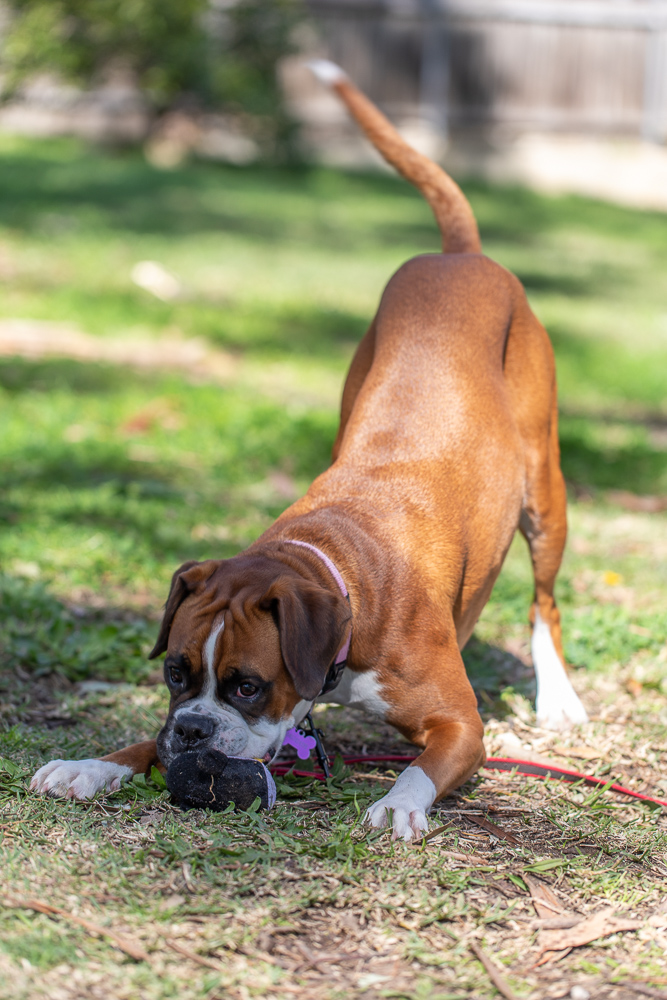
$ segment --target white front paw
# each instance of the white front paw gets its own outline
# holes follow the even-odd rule
[[[54,797],[63,797],[84,800],[91,798],[100,791],[112,792],[119,789],[123,780],[132,778],[133,770],[126,766],[96,759],[86,759],[77,761],[54,760],[40,768],[31,779],[30,790],[42,793],[46,793]]]
[[[402,839],[407,842],[420,837],[422,832],[428,830],[428,822],[425,811],[419,808],[411,809],[400,802],[400,796],[392,797],[390,792],[367,810],[364,818],[366,823],[376,828],[384,828],[388,821],[388,810],[392,811],[393,821],[392,840]]]
[[[427,814],[436,796],[435,785],[420,767],[413,765],[400,774],[392,789],[385,796],[369,807],[364,816],[364,821],[376,828],[384,828],[388,821],[388,810],[392,810],[393,820],[392,840],[401,839],[407,842],[420,837],[428,828]]]

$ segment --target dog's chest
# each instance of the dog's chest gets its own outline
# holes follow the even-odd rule
[[[380,718],[385,719],[389,705],[382,693],[381,686],[375,673],[371,670],[360,673],[346,668],[337,687],[317,700],[320,702],[337,704],[362,710]]]

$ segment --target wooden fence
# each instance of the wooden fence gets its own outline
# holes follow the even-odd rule
[[[503,124],[516,129],[635,135],[656,142],[667,142],[667,0],[306,0],[318,35],[320,52],[342,65],[373,98],[399,118],[417,114],[446,132],[449,126]]]

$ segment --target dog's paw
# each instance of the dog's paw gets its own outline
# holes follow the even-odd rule
[[[425,811],[418,809],[409,809],[387,795],[368,809],[365,815],[365,821],[371,826],[377,828],[384,828],[388,821],[388,812],[391,811],[393,820],[392,839],[396,840],[401,839],[408,843],[421,837],[423,831],[428,830],[428,822]]]
[[[537,683],[536,713],[538,725],[545,729],[560,731],[588,722],[588,715],[573,687],[554,645],[548,625],[541,618],[537,610],[531,641],[531,647]]]
[[[417,766],[410,766],[400,775],[392,789],[365,812],[364,822],[376,828],[384,828],[388,822],[388,812],[391,811],[393,825],[392,840],[402,839],[407,842],[420,838],[428,828],[427,814],[436,796],[435,786],[422,769]]]
[[[567,692],[559,692],[560,697],[538,697],[536,707],[537,723],[541,728],[553,731],[565,731],[575,726],[584,724],[589,721],[588,715],[580,699],[573,689]]]
[[[123,780],[131,779],[133,773],[132,769],[126,766],[96,759],[86,759],[77,761],[54,760],[40,768],[31,779],[30,789],[39,793],[45,793],[55,797],[63,797],[81,800],[89,799],[99,792],[104,791],[112,792],[119,789]]]

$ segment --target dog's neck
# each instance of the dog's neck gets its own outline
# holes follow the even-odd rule
[[[327,674],[320,696],[334,689],[339,682],[348,657],[351,640],[351,627],[348,636],[344,644],[341,648]],[[333,562],[325,553],[311,543],[294,539],[284,539],[283,543],[296,545],[306,548],[314,553],[325,565],[334,579],[344,597],[349,601],[349,594],[342,576]]]

